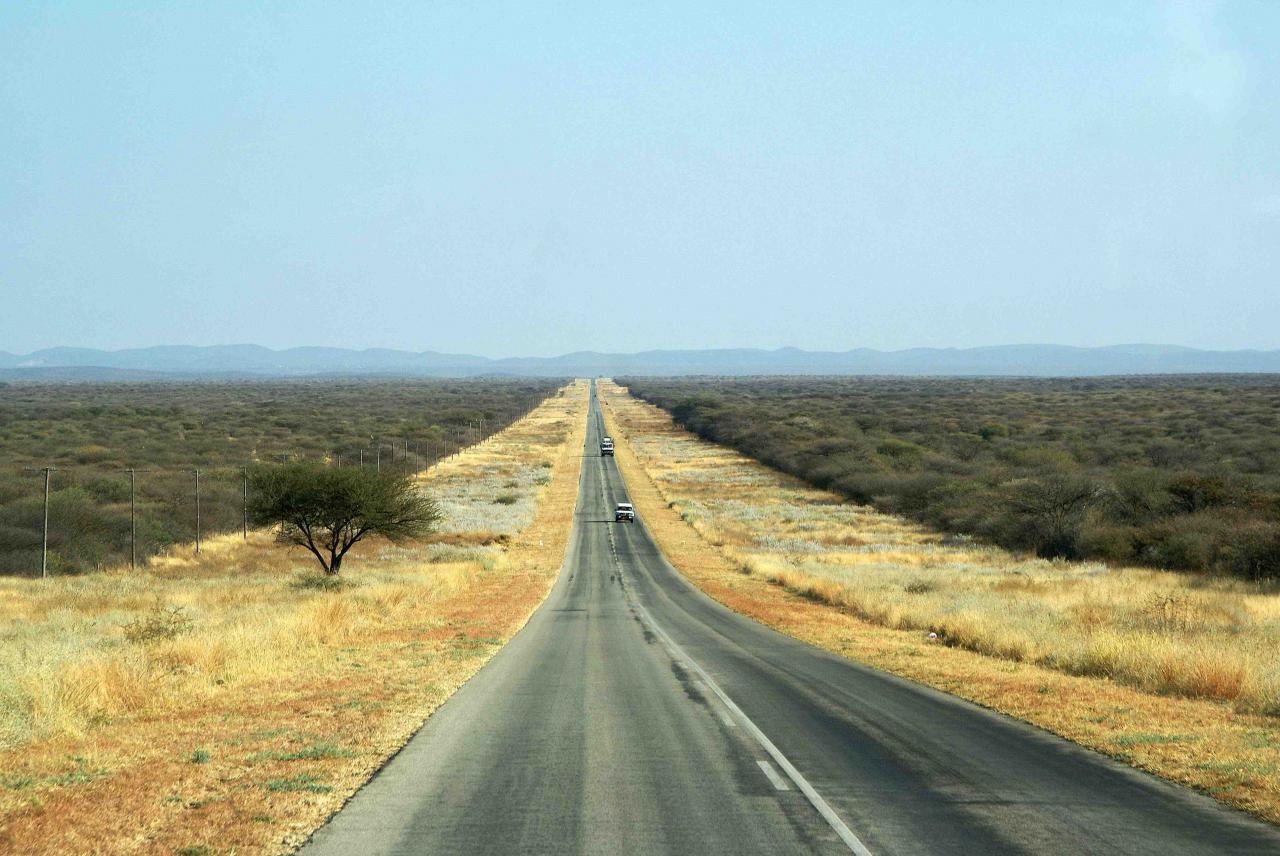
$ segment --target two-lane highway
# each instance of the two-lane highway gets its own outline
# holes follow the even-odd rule
[[[613,523],[612,504],[628,498],[612,458],[598,455],[601,419],[593,396],[574,531],[561,577],[529,623],[480,673],[434,714],[413,740],[302,849],[305,854],[630,853],[1027,853],[1280,854],[1278,830],[1020,723],[797,642],[720,607],[691,586],[664,560],[642,524]]]

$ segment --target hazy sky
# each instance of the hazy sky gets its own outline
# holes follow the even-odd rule
[[[3,1],[0,18],[0,350],[19,352],[59,344],[116,348],[165,343],[372,346],[537,356],[581,349],[748,346],[837,349],[1051,342],[1086,345],[1144,341],[1222,348],[1280,347],[1280,2],[1201,3],[853,2],[498,3],[492,2],[162,4]]]

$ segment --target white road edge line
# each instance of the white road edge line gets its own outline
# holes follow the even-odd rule
[[[785,780],[781,778],[768,761],[760,759],[756,762],[777,791],[786,791],[791,789]]]
[[[654,620],[638,598],[633,598],[634,602],[655,634],[659,636],[670,650],[674,650],[707,685],[730,711],[738,718],[758,742],[786,774],[852,852],[860,856],[872,856],[871,852],[848,827],[839,816],[787,758],[705,671],[698,663],[688,656]]]

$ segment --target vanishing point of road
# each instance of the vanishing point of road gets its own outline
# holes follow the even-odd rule
[[[1196,793],[1173,786],[1025,724],[798,642],[726,609],[693,588],[664,559],[642,524],[614,523],[612,507],[628,495],[612,458],[598,455],[602,423],[593,391],[574,528],[564,566],[546,602],[503,650],[435,713],[408,745],[302,848],[306,856],[362,854],[739,854],[772,853],[967,854],[1280,854],[1280,831]]]

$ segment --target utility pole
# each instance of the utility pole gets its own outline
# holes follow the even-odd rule
[[[199,469],[194,469],[195,497],[196,520],[195,541],[195,552],[198,556],[200,552],[201,532],[200,482],[200,473]]]
[[[247,541],[248,521],[248,472],[247,467],[242,467],[243,485],[242,525],[243,535],[243,539]]]
[[[136,471],[133,467],[128,470],[130,478],[131,533],[131,569],[136,570],[137,566],[136,515]]]
[[[364,450],[361,448],[359,451],[359,466],[362,470],[363,464]]]
[[[380,473],[381,455],[382,448],[379,442],[376,452],[376,472]]]
[[[42,579],[48,577],[47,566],[48,524],[49,514],[50,480],[50,475],[53,469],[50,467],[43,468],[44,474],[44,517],[43,528],[41,573]]]
[[[342,457],[340,452],[335,454],[336,460],[336,465],[339,470],[342,466]]]

